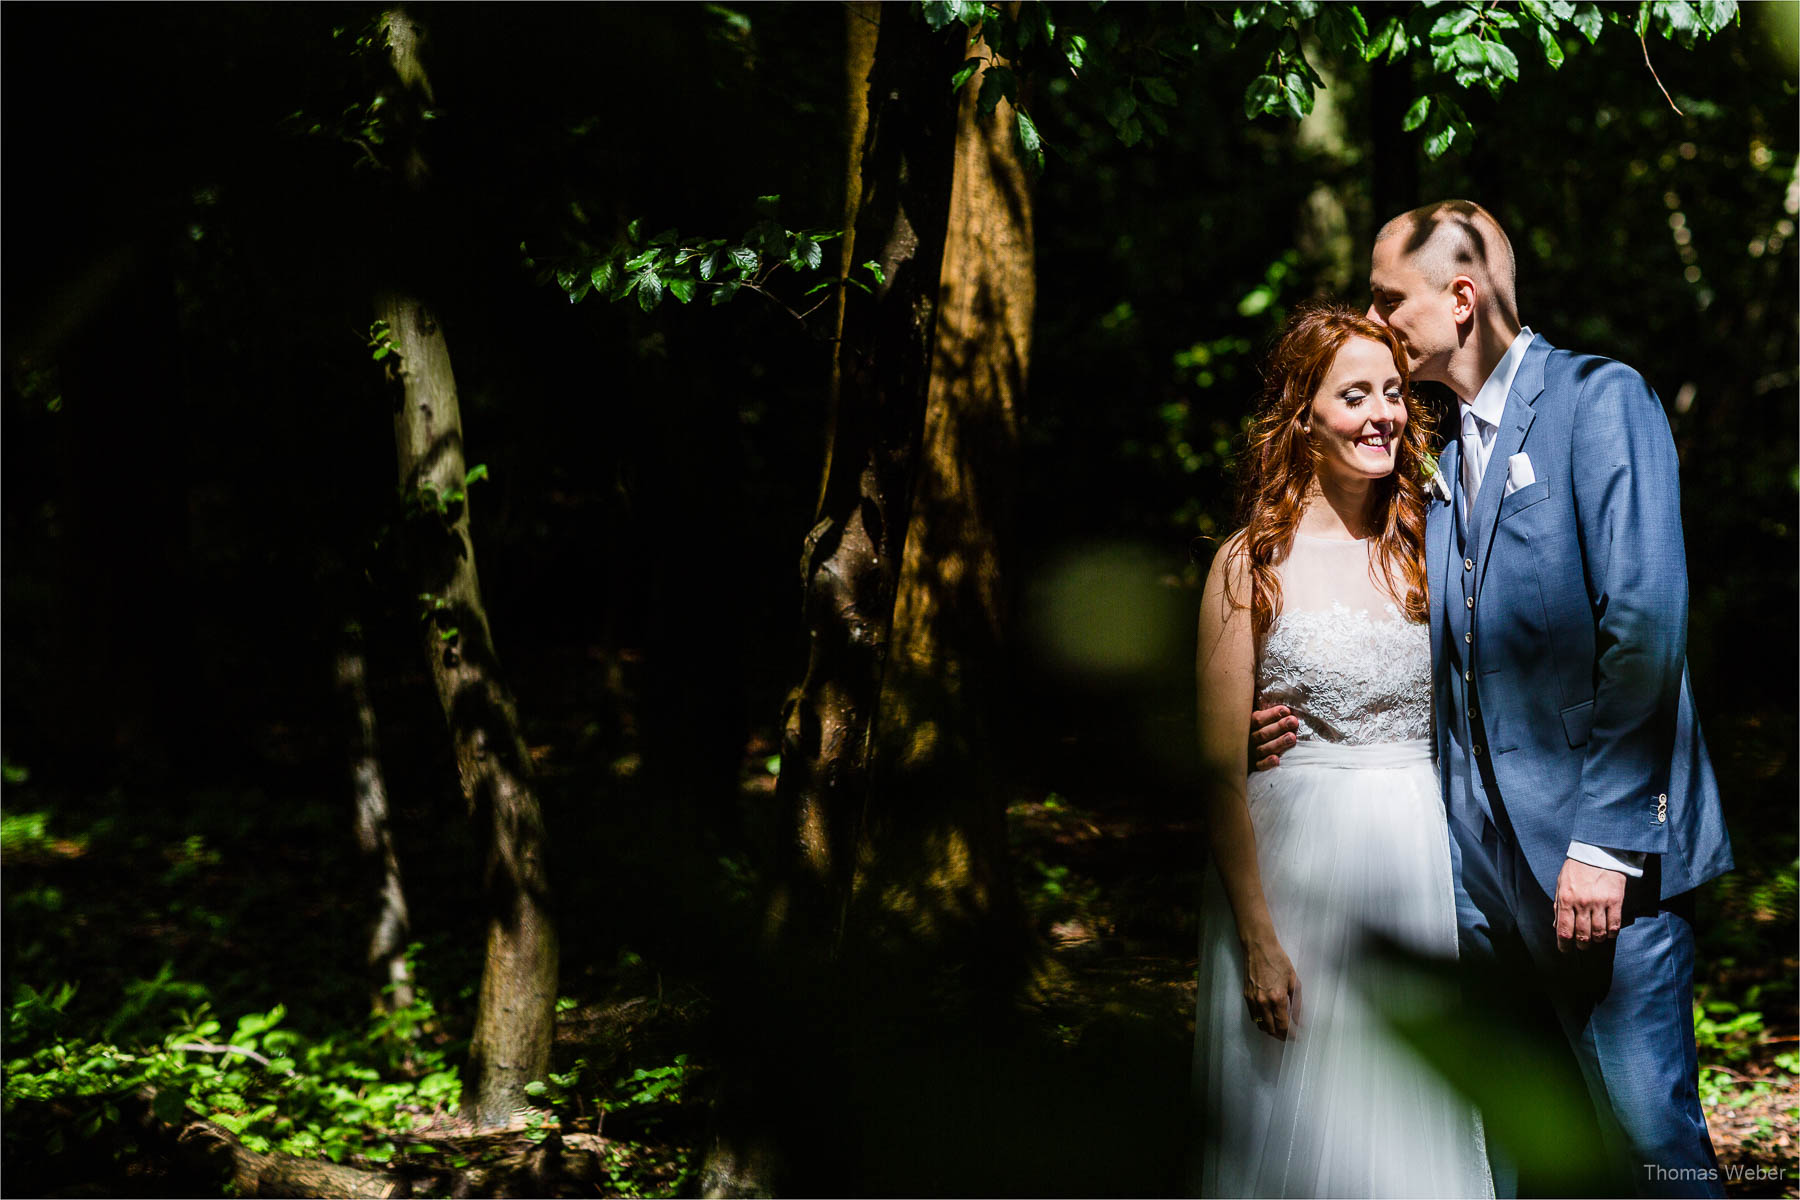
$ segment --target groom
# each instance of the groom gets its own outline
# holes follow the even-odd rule
[[[1447,439],[1432,486],[1426,531],[1436,748],[1457,879],[1458,918],[1466,954],[1529,960],[1547,989],[1584,1075],[1609,1152],[1641,1194],[1722,1195],[1720,1175],[1698,1098],[1691,1002],[1693,963],[1692,890],[1732,866],[1719,798],[1689,691],[1685,659],[1687,585],[1675,448],[1661,403],[1640,375],[1618,362],[1557,349],[1518,321],[1512,246],[1492,215],[1476,204],[1451,199],[1402,214],[1381,229],[1372,254],[1370,316],[1402,335],[1413,378],[1443,382],[1460,398],[1460,430]],[[1279,708],[1253,714],[1252,762],[1271,767],[1298,725]]]

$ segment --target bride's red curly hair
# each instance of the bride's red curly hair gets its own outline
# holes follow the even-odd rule
[[[1291,318],[1264,365],[1264,392],[1251,426],[1241,485],[1244,531],[1238,550],[1247,558],[1253,635],[1259,645],[1281,610],[1281,586],[1276,566],[1288,551],[1316,479],[1318,456],[1306,431],[1314,399],[1341,347],[1356,336],[1387,346],[1400,372],[1408,419],[1396,450],[1395,471],[1374,484],[1377,527],[1370,557],[1371,581],[1393,598],[1410,621],[1426,620],[1427,590],[1424,549],[1426,496],[1420,462],[1431,461],[1431,419],[1412,391],[1404,347],[1394,331],[1341,304],[1317,303],[1300,308]]]

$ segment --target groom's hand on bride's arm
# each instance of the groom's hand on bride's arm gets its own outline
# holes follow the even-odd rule
[[[1558,948],[1565,952],[1572,947],[1583,949],[1614,939],[1621,927],[1623,902],[1627,877],[1623,872],[1590,865],[1571,858],[1565,860],[1557,881],[1554,903],[1554,917]]]
[[[1253,770],[1266,770],[1278,766],[1280,754],[1297,744],[1298,718],[1292,716],[1288,706],[1276,705],[1267,709],[1253,711],[1251,715],[1250,746],[1248,760]]]

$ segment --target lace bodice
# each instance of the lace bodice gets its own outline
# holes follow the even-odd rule
[[[1257,663],[1258,708],[1284,703],[1301,722],[1297,738],[1356,746],[1430,737],[1430,645],[1427,625],[1407,621],[1393,600],[1369,579],[1369,543],[1297,537],[1281,568],[1283,606],[1266,639]]]

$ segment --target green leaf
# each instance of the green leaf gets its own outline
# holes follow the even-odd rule
[[[772,219],[778,211],[781,198],[779,194],[759,196],[754,205],[754,211],[760,216]]]
[[[1516,54],[1505,44],[1497,40],[1483,43],[1484,51],[1487,65],[1495,70],[1501,76],[1510,81],[1517,82],[1519,75],[1519,64]]]
[[[1430,111],[1432,100],[1430,94],[1418,97],[1407,111],[1402,122],[1403,131],[1410,132],[1418,128],[1425,120]]]
[[[759,258],[755,250],[742,246],[738,246],[730,249],[727,253],[727,258],[731,265],[744,275],[753,274],[759,267]]]
[[[1064,55],[1073,74],[1079,72],[1084,66],[1087,44],[1086,39],[1079,34],[1071,34],[1064,39],[1063,46]]]
[[[641,309],[647,312],[654,308],[661,299],[663,288],[662,280],[654,270],[646,268],[637,275],[636,292]]]
[[[1365,61],[1374,62],[1391,51],[1397,33],[1403,38],[1401,21],[1396,17],[1390,17],[1380,27],[1364,44],[1363,55]]]
[[[1265,12],[1270,6],[1266,3],[1238,4],[1233,11],[1232,21],[1234,32],[1241,34],[1263,21]]]
[[[1341,54],[1352,54],[1363,56],[1370,36],[1366,21],[1357,4],[1349,3],[1329,4],[1321,13],[1317,27],[1319,36],[1327,48]]]
[[[1016,100],[1017,80],[1013,72],[1007,67],[990,67],[983,75],[977,99],[978,110],[983,116],[992,115],[1002,98],[1012,101]]]
[[[489,478],[489,473],[486,464],[478,464],[466,472],[464,479],[464,488],[479,480],[485,480]]]
[[[1162,77],[1150,76],[1138,80],[1138,84],[1143,88],[1147,96],[1156,103],[1167,105],[1175,105],[1179,100],[1174,88]]]
[[[1602,12],[1595,3],[1577,3],[1570,17],[1571,21],[1590,43],[1594,42],[1602,30],[1604,19]]]
[[[1256,76],[1246,90],[1244,108],[1246,118],[1250,119],[1265,113],[1276,111],[1283,104],[1283,91],[1281,82],[1271,75]]]
[[[1694,0],[1701,28],[1709,37],[1723,30],[1727,25],[1735,23],[1739,18],[1739,5],[1736,0]]]
[[[1565,60],[1565,56],[1554,31],[1550,26],[1540,24],[1536,29],[1537,38],[1544,52],[1546,60],[1553,69],[1559,69]]]
[[[861,264],[870,273],[878,285],[885,285],[886,281],[885,271],[877,261],[871,260]]]
[[[687,278],[672,278],[666,281],[667,290],[679,303],[686,304],[691,300],[695,292],[697,285],[695,281]]]
[[[727,282],[719,285],[713,290],[709,300],[711,305],[716,306],[726,303],[735,295],[741,285],[736,282]]]
[[[1292,117],[1300,119],[1312,112],[1314,102],[1313,88],[1306,78],[1298,73],[1290,72],[1285,80],[1284,97],[1287,110]]]
[[[972,57],[967,59],[952,76],[951,90],[956,91],[961,89],[981,66],[984,60],[980,58]]]
[[[1427,154],[1434,159],[1440,157],[1459,141],[1466,141],[1473,137],[1473,129],[1460,107],[1447,96],[1437,96],[1432,114],[1425,127]]]
[[[697,265],[697,271],[699,278],[703,281],[710,281],[713,277],[717,264],[717,256],[713,254],[705,254],[699,258]]]
[[[927,0],[921,6],[924,19],[933,31],[939,31],[946,27],[955,17],[956,5],[948,0]]]
[[[438,636],[442,642],[448,643],[455,641],[459,634],[459,627],[451,626],[439,631]]]
[[[1028,160],[1036,164],[1036,170],[1042,171],[1044,166],[1044,157],[1041,138],[1034,123],[1023,109],[1016,109],[1017,136],[1021,150]]]
[[[627,225],[627,238],[632,242],[636,242],[640,239],[642,222],[640,217],[639,219],[634,219]]]
[[[660,256],[660,251],[656,249],[648,249],[627,260],[624,264],[624,270],[628,272],[638,272],[656,262]]]
[[[1465,32],[1475,24],[1480,14],[1477,9],[1469,7],[1460,7],[1438,17],[1433,23],[1429,33],[1432,40],[1447,40]]]
[[[612,260],[608,258],[595,265],[590,272],[590,281],[593,288],[604,293],[613,286],[616,276],[616,270]]]
[[[1118,126],[1117,133],[1120,141],[1127,147],[1132,147],[1142,140],[1142,127],[1137,118],[1133,117],[1125,121]]]
[[[806,269],[815,270],[822,265],[822,248],[819,242],[808,237],[802,236],[796,248]]]
[[[1487,63],[1487,54],[1486,47],[1493,43],[1486,43],[1473,34],[1464,33],[1455,38],[1450,48],[1456,62],[1469,67],[1484,67]]]
[[[525,1089],[526,1094],[535,1097],[539,1097],[545,1095],[547,1091],[546,1083],[541,1080],[532,1080],[526,1084]]]

